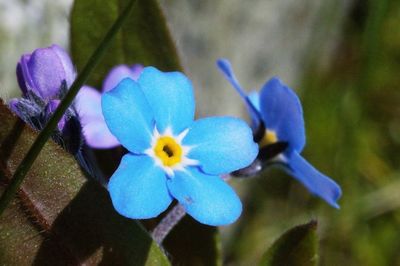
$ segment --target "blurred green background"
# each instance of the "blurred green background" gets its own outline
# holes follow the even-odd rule
[[[321,64],[320,48],[324,45],[324,36],[329,35],[331,31],[320,32],[310,44],[309,49],[304,61],[304,73],[297,84],[304,108],[308,143],[304,153],[305,157],[322,171],[335,179],[343,188],[340,211],[333,210],[319,200],[310,196],[305,189],[288,177],[275,170],[264,173],[263,177],[251,181],[243,195],[246,203],[244,216],[227,237],[228,249],[228,261],[233,263],[237,261],[250,265],[256,261],[263,249],[281,232],[292,225],[314,218],[319,220],[320,252],[320,265],[400,265],[400,211],[399,149],[400,123],[399,94],[400,48],[400,1],[359,1],[352,4],[344,18],[337,41],[327,63]],[[329,20],[332,10],[327,10],[323,17]]]
[[[244,201],[244,213],[234,225],[222,228],[225,265],[254,265],[275,239],[290,227],[314,219],[319,220],[320,252],[320,265],[400,265],[400,168],[400,74],[400,2],[393,0],[347,1],[287,0],[255,1],[223,0],[215,1],[161,0],[163,7],[187,73],[194,81],[199,115],[237,115],[246,118],[244,107],[238,96],[215,68],[215,60],[219,57],[230,58],[241,84],[249,90],[260,88],[267,79],[278,74],[287,84],[298,92],[303,103],[307,134],[307,144],[303,155],[320,170],[334,179],[343,187],[340,212],[311,195],[297,182],[277,169],[268,169],[260,177],[249,180],[235,180],[233,184]],[[15,66],[19,56],[38,47],[58,43],[67,48],[68,38],[68,14],[72,0],[52,1],[0,0],[0,96],[7,99],[18,94],[15,77]]]

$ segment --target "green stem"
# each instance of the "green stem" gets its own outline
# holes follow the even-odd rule
[[[0,215],[3,213],[7,206],[13,198],[20,186],[26,175],[42,149],[44,145],[52,134],[62,116],[72,102],[82,86],[87,80],[89,76],[104,54],[116,34],[132,10],[136,0],[131,0],[127,6],[114,23],[100,44],[89,59],[85,66],[72,85],[52,117],[50,119],[43,130],[39,134],[32,146],[17,168],[9,184],[6,188],[0,199]]]
[[[360,78],[358,87],[365,92],[365,90],[371,88],[371,75],[375,68],[378,63],[379,65],[382,55],[381,46],[382,40],[380,35],[383,23],[386,18],[389,5],[389,0],[381,0],[379,1],[371,0],[367,1],[368,5],[368,13],[367,20],[365,28],[363,35],[362,46],[362,56],[361,73],[359,76]]]

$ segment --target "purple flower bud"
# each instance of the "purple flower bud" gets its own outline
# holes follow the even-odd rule
[[[69,88],[74,81],[76,74],[73,65],[69,56],[62,48],[57,45],[53,45],[49,47],[36,49],[32,54],[27,54],[23,55],[18,63],[16,71],[19,85],[25,97],[28,91],[31,91],[46,101],[57,98],[61,87],[64,81]]]
[[[48,116],[48,119],[53,115],[59,105],[61,101],[59,100],[50,100],[48,104],[46,105],[44,113]],[[63,131],[64,128],[66,123],[66,119],[65,114],[60,120],[58,123],[58,127],[57,125],[59,131]]]

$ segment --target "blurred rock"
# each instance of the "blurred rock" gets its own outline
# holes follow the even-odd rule
[[[341,22],[352,1],[333,1],[303,0],[299,1],[281,0],[264,1],[260,0],[247,1],[233,0],[205,1],[187,0],[160,0],[165,12],[187,73],[194,82],[199,116],[214,115],[242,115],[244,107],[239,98],[215,67],[215,60],[221,56],[230,59],[242,86],[248,90],[260,88],[266,80],[275,75],[279,76],[290,86],[295,87],[310,59],[322,53],[324,59],[329,58],[329,52],[335,45]],[[33,1],[19,0],[0,0],[0,46],[2,57],[0,64],[0,97],[8,99],[18,94],[15,72],[15,66],[21,54],[34,49],[56,43],[67,49],[69,33],[68,16],[73,0],[37,0]]]
[[[320,53],[327,55],[335,45],[342,21],[352,1],[333,1],[303,0],[299,1],[283,0],[272,0],[268,1],[260,0],[247,1],[235,0],[221,0],[217,1],[209,0],[198,1],[194,0],[161,0],[162,4],[181,55],[182,61],[187,73],[194,82],[199,116],[214,115],[240,115],[245,108],[237,95],[215,67],[215,60],[220,57],[225,57],[230,60],[241,84],[246,90],[259,89],[269,77],[279,75],[286,83],[295,88],[298,82],[311,58]],[[324,56],[324,60],[330,57]]]

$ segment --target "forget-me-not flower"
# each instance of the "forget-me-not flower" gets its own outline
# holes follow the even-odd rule
[[[264,152],[272,152],[274,161],[282,163],[290,174],[298,180],[311,192],[320,197],[335,208],[339,208],[337,201],[341,195],[341,189],[339,185],[331,179],[318,171],[311,165],[300,155],[305,145],[305,132],[302,107],[298,98],[294,91],[282,83],[280,79],[276,77],[269,80],[262,88],[259,95],[256,91],[247,95],[241,87],[233,73],[229,61],[225,59],[221,59],[217,61],[218,67],[244,100],[251,116],[252,120],[252,127],[255,134],[255,138],[260,147],[260,156],[269,157]]]
[[[120,145],[117,139],[111,133],[105,123],[101,108],[101,94],[110,90],[116,86],[121,80],[128,77],[136,81],[144,66],[137,64],[132,66],[122,65],[117,65],[109,72],[104,80],[102,88],[102,92],[100,92],[94,88],[89,86],[83,86],[77,96],[74,103],[79,114],[86,142],[90,147],[103,149],[112,148]]]
[[[186,212],[200,222],[209,225],[225,225],[233,222],[239,217],[242,208],[240,200],[234,191],[219,175],[240,169],[250,164],[257,157],[258,147],[253,141],[251,129],[240,119],[229,117],[213,117],[194,120],[195,104],[191,82],[181,72],[162,72],[153,67],[145,67],[137,82],[129,78],[125,79],[114,88],[102,95],[102,104],[103,114],[108,127],[118,140],[129,152],[123,157],[119,166],[109,181],[108,188],[114,206],[119,213],[127,217],[137,219],[152,218],[166,210],[174,198],[185,208]]]

